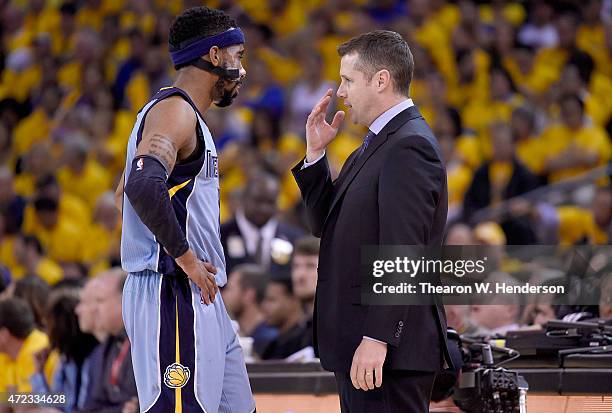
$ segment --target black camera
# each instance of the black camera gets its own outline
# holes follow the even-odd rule
[[[526,411],[526,395],[528,388],[528,384],[522,376],[501,366],[501,365],[519,357],[519,353],[514,350],[502,347],[492,346],[486,342],[459,336],[453,329],[448,330],[448,341],[452,358],[457,370],[446,370],[437,376],[431,400],[437,401],[451,396],[455,404],[464,411],[468,413],[522,413]],[[496,362],[493,353],[500,353],[500,360]]]

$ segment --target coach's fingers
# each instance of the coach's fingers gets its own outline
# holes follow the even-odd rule
[[[369,368],[365,368],[365,381],[367,388],[367,389],[372,390],[375,388],[374,383],[374,369]]]
[[[339,127],[345,117],[345,112],[343,111],[337,111],[332,121],[331,126],[334,130],[338,130]]]
[[[358,363],[357,366],[357,372],[356,377],[357,375],[358,388],[367,392],[368,388],[366,381],[366,371],[365,366],[362,365]]]
[[[327,102],[324,100],[314,108],[310,115],[310,119],[311,125],[313,122],[318,123],[324,121],[327,108]],[[329,100],[329,97],[325,99]]]
[[[325,113],[326,111],[330,101],[331,101],[331,97],[332,89],[328,89],[327,93],[320,99],[314,107],[310,115],[314,118],[313,119],[322,113]]]
[[[375,374],[375,385],[377,388],[381,387],[383,380],[383,372],[382,363],[381,365],[376,367],[374,374]]]
[[[351,366],[350,373],[350,377],[352,384],[354,388],[359,389],[359,385],[357,381],[357,366],[354,359],[353,360]]]

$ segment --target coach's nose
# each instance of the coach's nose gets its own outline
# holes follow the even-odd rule
[[[336,93],[337,97],[345,99],[347,97],[346,92],[345,86],[344,85],[344,81],[342,81]]]

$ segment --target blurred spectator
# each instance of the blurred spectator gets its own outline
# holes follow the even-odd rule
[[[612,187],[601,187],[597,189],[588,209],[568,205],[560,206],[556,209],[557,213],[558,233],[558,242],[562,245],[587,244],[593,244],[598,245],[605,244],[609,244],[612,239]]]
[[[267,345],[279,335],[277,329],[266,322],[261,307],[265,294],[268,281],[268,276],[261,268],[253,264],[242,264],[234,267],[227,284],[222,290],[223,301],[232,317],[239,323],[239,336],[253,337],[253,349],[256,354],[261,356]]]
[[[226,255],[227,270],[229,274],[235,265],[246,263],[256,263],[274,273],[288,267],[293,249],[293,242],[302,234],[300,230],[278,220],[276,216],[278,209],[279,181],[277,177],[263,172],[250,178],[243,194],[242,208],[239,209],[234,218],[221,225],[221,239]]]
[[[529,108],[525,106],[517,107],[512,113],[510,126],[512,130],[512,134],[515,145],[516,155],[517,159],[535,175],[541,174],[543,166],[541,163],[543,148],[535,132],[535,113]]]
[[[63,412],[69,413],[77,409],[79,400],[86,398],[86,389],[83,385],[82,374],[84,367],[85,361],[98,343],[94,336],[80,330],[75,310],[79,301],[78,290],[59,289],[50,296],[47,309],[46,322],[51,348],[59,352],[60,360],[53,374],[53,378],[50,382],[45,378],[43,370],[46,354],[39,354],[37,358],[37,372],[31,379],[32,391],[41,394],[48,392],[66,395],[66,402],[63,406]]]
[[[555,22],[555,26],[557,33],[558,41],[556,46],[543,48],[537,51],[533,70],[544,74],[542,77],[537,89],[538,92],[543,92],[555,82],[559,79],[563,67],[568,63],[580,61],[585,62],[591,59],[583,50],[580,50],[576,42],[579,18],[574,12],[566,11],[556,17]]]
[[[529,11],[530,17],[528,22],[523,26],[518,35],[518,39],[524,44],[537,48],[544,47],[556,47],[558,40],[557,32],[553,24],[554,10],[550,1],[545,0],[533,2]]]
[[[610,142],[604,130],[599,127],[588,125],[584,118],[584,104],[581,98],[576,95],[571,94],[562,96],[559,101],[562,123],[549,127],[543,132],[541,137],[543,146],[546,150],[544,157],[544,173],[548,174],[548,182],[557,182],[564,179],[574,177],[595,167],[605,165],[610,159],[612,150]]]
[[[34,198],[50,198],[58,203],[60,219],[64,221],[69,222],[74,226],[79,227],[80,231],[88,229],[91,221],[90,210],[86,203],[77,196],[62,191],[56,176],[52,174],[48,174],[42,176],[36,180]],[[23,228],[23,232],[29,234],[36,234],[43,231],[40,223],[37,219],[33,203],[29,203],[25,211],[25,218]]]
[[[600,318],[607,320],[612,320],[612,269],[609,269],[603,276],[601,279],[600,289],[599,312]]]
[[[444,306],[447,319],[447,324],[449,328],[452,328],[461,335],[472,336],[479,336],[488,334],[488,330],[479,326],[474,324],[470,318],[470,313],[471,307],[468,305],[446,305]]]
[[[16,281],[10,288],[12,297],[23,299],[28,305],[34,317],[35,326],[42,330],[45,326],[44,322],[46,314],[48,300],[50,289],[48,285],[39,277],[35,275],[29,275]]]
[[[19,231],[22,225],[24,217],[24,213],[26,202],[24,198],[15,192],[14,185],[14,177],[10,170],[6,167],[0,166],[0,213],[6,217],[6,222],[7,226],[5,230],[9,234],[14,234]]]
[[[119,250],[121,235],[120,214],[115,205],[114,195],[110,190],[100,196],[97,200],[93,215],[93,222],[91,227],[88,232],[89,237],[88,241],[84,246],[83,259],[89,266],[91,275],[95,275],[102,270],[108,269],[111,265],[118,265],[120,261],[119,254]]]
[[[102,348],[95,353],[96,357],[91,360],[90,387],[83,408],[78,412],[121,412],[127,403],[131,403],[132,398],[137,396],[135,380],[132,367],[130,348],[130,343],[125,332],[122,316],[122,291],[126,276],[121,269],[114,269],[99,276],[101,280],[95,291],[96,315],[96,329],[108,335],[107,339],[101,344]]]
[[[19,278],[29,274],[36,275],[49,285],[54,285],[63,279],[63,270],[57,263],[45,256],[42,246],[36,237],[32,236],[23,236],[21,234],[15,237],[13,248],[16,262],[20,266],[13,269],[13,276]]]
[[[79,197],[88,204],[92,210],[98,198],[106,189],[111,187],[111,178],[108,173],[95,159],[88,157],[89,145],[83,138],[75,138],[68,140],[65,144],[64,161],[66,165],[58,170],[58,180],[63,190],[74,195]]]
[[[311,236],[306,236],[296,240],[291,266],[291,274],[294,293],[302,301],[308,321],[312,322],[318,274],[319,239]]]
[[[445,245],[454,245],[458,246],[465,245],[477,245],[472,228],[467,225],[463,223],[454,223],[448,228],[445,243]]]
[[[533,190],[537,185],[537,178],[524,166],[516,159],[515,150],[511,129],[507,125],[497,124],[492,127],[492,141],[494,152],[492,161],[486,163],[475,172],[474,178],[466,194],[464,204],[464,219],[469,220],[473,219],[476,212],[483,208],[494,207],[503,201]],[[529,229],[529,222],[524,220],[511,218],[502,222],[509,244],[518,245],[533,243],[535,239],[533,232]]]
[[[14,185],[17,193],[25,197],[32,197],[35,192],[35,185],[38,179],[51,173],[54,167],[54,160],[49,158],[49,154],[51,151],[51,146],[46,142],[33,146],[31,150],[23,157],[20,166],[20,171],[19,175],[15,177]]]
[[[80,239],[80,234],[79,227],[64,216],[60,216],[59,206],[56,200],[49,198],[39,198],[35,200],[34,205],[37,220],[40,224],[39,230],[32,234],[38,238],[50,258],[58,263],[69,262],[80,262],[82,258],[82,250],[83,246]]]
[[[279,329],[279,336],[269,344],[261,356],[263,360],[272,359],[284,359],[305,348],[312,345],[312,334],[310,334],[304,321],[304,315],[301,300],[294,295],[292,284],[290,279],[271,279],[268,283],[262,307],[267,323]]]
[[[79,328],[85,333],[91,333],[101,342],[105,341],[107,334],[105,331],[98,327],[96,322],[97,316],[97,306],[96,299],[97,291],[101,283],[103,283],[106,278],[101,275],[97,277],[89,279],[81,291],[78,305],[75,308],[75,312],[78,318]]]
[[[51,134],[53,126],[53,120],[57,110],[60,105],[61,91],[57,85],[46,85],[45,89],[40,91],[41,94],[39,104],[32,113],[22,120],[14,130],[13,148],[17,156],[23,156],[33,148],[38,143],[46,141]]]
[[[130,53],[126,60],[120,64],[112,89],[114,99],[118,107],[131,107],[130,102],[124,100],[125,96],[125,92],[132,77],[142,66],[145,60],[145,55],[147,48],[146,39],[142,31],[137,28],[133,28],[128,33],[129,46]]]
[[[35,359],[35,354],[49,346],[49,340],[47,336],[36,328],[33,314],[26,302],[18,298],[5,298],[0,301],[0,364],[2,368],[0,372],[0,393],[13,392],[32,392],[32,387],[30,383],[30,377],[36,372]]]
[[[472,305],[470,308],[470,319],[474,322],[476,326],[487,330],[489,334],[497,334],[504,335],[509,331],[513,331],[519,329],[520,309],[520,301],[518,295],[506,295],[503,297],[500,295],[492,295],[484,305]],[[519,285],[515,279],[507,274],[498,272],[490,275],[485,281],[492,284],[499,283],[504,283],[509,286],[514,286]]]
[[[305,139],[305,125],[308,116],[315,105],[328,89],[334,89],[336,84],[324,78],[323,60],[320,54],[315,51],[311,53],[304,53],[302,65],[303,74],[300,80],[293,87],[288,99],[287,130]],[[331,103],[329,111],[333,110],[335,104]]]
[[[541,294],[536,296],[533,302],[525,306],[521,320],[521,324],[525,326],[544,326],[549,321],[557,319],[554,306],[553,308],[554,296]]]
[[[257,59],[250,59],[248,63],[248,81],[250,86],[246,92],[245,100],[246,106],[253,110],[262,109],[269,113],[274,121],[278,121],[282,118],[285,108],[285,101],[283,89],[274,80],[270,75],[268,67],[264,61]]]
[[[80,292],[79,301],[75,308],[75,313],[77,316],[79,328],[83,333],[89,333],[93,335],[99,343],[104,342],[109,335],[96,324],[97,314],[97,307],[96,298],[97,290],[102,282],[103,284],[107,278],[102,275],[97,277],[89,279]],[[80,395],[78,401],[78,408],[83,409],[87,397],[87,393],[91,390],[92,384],[92,376],[96,373],[92,371],[92,361],[101,357],[97,354],[102,351],[103,345],[98,345],[87,357],[84,361],[81,370],[81,386]]]

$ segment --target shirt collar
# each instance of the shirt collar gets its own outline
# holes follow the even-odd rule
[[[378,135],[382,129],[398,114],[403,111],[413,106],[414,106],[413,100],[409,98],[392,107],[386,111],[373,121],[369,128],[370,131]]]
[[[250,222],[246,217],[243,210],[239,209],[236,213],[236,221],[239,228],[243,235],[258,238],[260,231],[262,236],[272,238],[275,234],[278,221],[274,217],[269,220],[263,227],[259,228]]]

